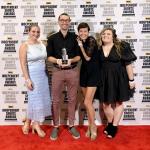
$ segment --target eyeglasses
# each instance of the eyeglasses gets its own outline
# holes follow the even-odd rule
[[[63,22],[69,23],[71,21],[68,19],[64,20],[66,19],[61,19],[58,21]]]

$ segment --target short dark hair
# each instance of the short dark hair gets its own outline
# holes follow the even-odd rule
[[[83,22],[79,24],[77,30],[78,28],[78,32],[81,28],[87,28],[89,32],[90,30],[90,28],[88,24],[84,22]]]
[[[69,15],[67,13],[63,13],[59,15],[58,20],[59,20],[62,15],[68,16],[69,18],[69,20],[71,20]]]

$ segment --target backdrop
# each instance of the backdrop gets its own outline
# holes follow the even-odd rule
[[[125,108],[120,124],[127,125],[146,125],[150,124],[150,51],[150,0],[73,0],[1,0],[0,5],[0,69],[0,125],[14,125],[21,124],[21,120],[25,117],[28,98],[26,88],[24,85],[24,79],[21,72],[18,55],[19,47],[22,42],[27,39],[27,33],[29,25],[36,23],[41,27],[41,40],[45,40],[48,34],[59,30],[57,23],[57,19],[60,13],[66,12],[71,16],[72,22],[69,30],[76,32],[77,25],[83,21],[89,23],[91,30],[91,35],[95,36],[95,34],[105,27],[114,27],[117,31],[118,37],[130,43],[132,49],[137,56],[137,60],[133,65],[135,74],[136,90],[134,97],[124,104]],[[87,124],[87,115],[82,102],[82,96],[79,90],[75,124]],[[61,123],[67,123],[67,95],[66,88],[61,92],[63,92],[61,112]],[[95,100],[94,104],[96,115],[96,123],[101,125],[105,118],[97,100]],[[51,116],[46,118],[46,123],[50,123]],[[49,74],[51,74],[50,69],[50,64],[49,67]]]

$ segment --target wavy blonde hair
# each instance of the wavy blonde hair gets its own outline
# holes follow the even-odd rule
[[[96,33],[96,38],[98,46],[101,47],[103,44],[102,38],[101,38],[103,33],[107,30],[110,30],[112,32],[113,40],[114,46],[115,44],[117,54],[121,57],[121,51],[122,49],[121,42],[122,41],[117,38],[116,30],[112,28],[108,27],[109,28],[104,28],[100,33]]]

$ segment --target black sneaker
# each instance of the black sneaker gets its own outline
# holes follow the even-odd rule
[[[56,140],[58,138],[59,128],[58,127],[54,127],[51,133],[50,138],[52,140]]]
[[[69,131],[74,139],[79,139],[80,138],[80,134],[76,129],[74,126],[73,127],[69,127]]]

